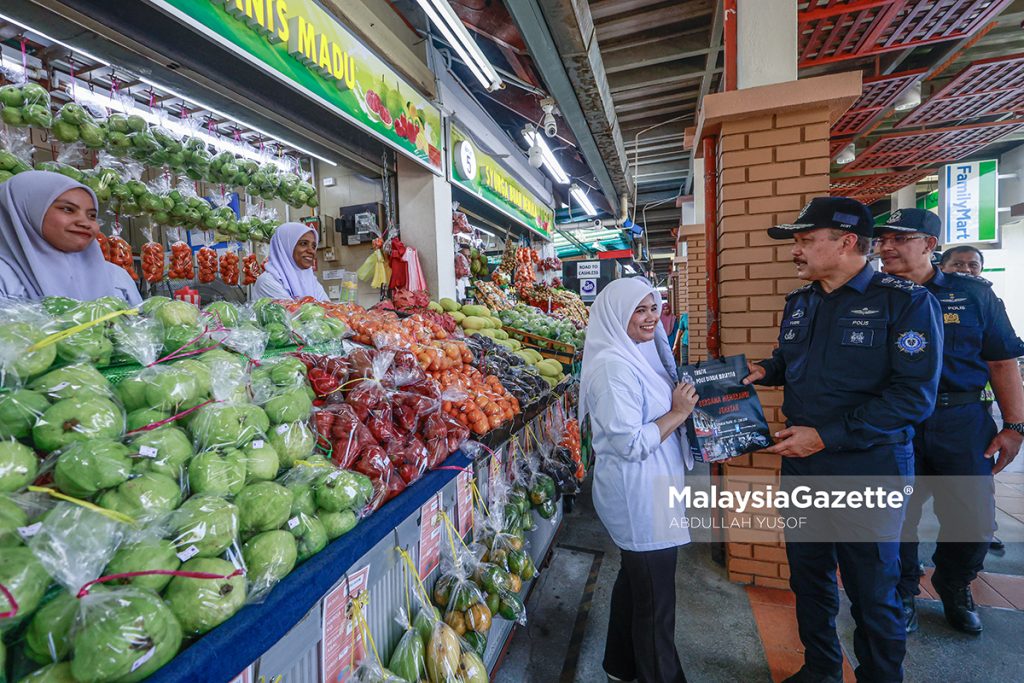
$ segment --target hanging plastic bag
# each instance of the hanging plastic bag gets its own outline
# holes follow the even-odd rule
[[[221,280],[227,285],[234,286],[238,284],[239,278],[239,268],[238,245],[233,243],[228,246],[220,261],[220,270]]]
[[[182,241],[178,241],[171,245],[171,252],[170,263],[167,274],[169,279],[176,280],[190,280],[194,278],[195,272],[192,257],[192,251],[188,244]]]

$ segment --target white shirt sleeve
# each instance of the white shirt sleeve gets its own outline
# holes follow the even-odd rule
[[[127,302],[130,306],[135,307],[142,303],[142,298],[138,289],[137,284],[123,268],[114,264],[107,262],[108,272],[112,284],[118,295]]]
[[[272,273],[264,272],[258,277],[256,282],[253,286],[252,296],[251,297],[253,301],[263,298],[268,298],[278,300],[286,300],[292,298],[282,284]]]
[[[632,461],[643,461],[660,448],[662,442],[660,429],[656,423],[645,421],[644,412],[645,403],[640,384],[626,365],[618,363],[606,363],[598,372],[593,390],[594,396],[589,397],[591,422],[593,426],[595,451]]]

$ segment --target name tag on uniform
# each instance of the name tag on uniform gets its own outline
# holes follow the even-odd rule
[[[870,329],[843,328],[841,345],[848,346],[871,346],[873,342],[873,338],[874,330]]]

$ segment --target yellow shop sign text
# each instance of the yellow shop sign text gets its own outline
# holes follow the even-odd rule
[[[287,0],[210,0],[213,5],[223,5],[226,11],[244,23],[271,43],[287,43],[288,52],[313,70],[334,81],[339,89],[352,89],[356,82],[357,60],[331,38],[332,27],[320,26],[316,20],[295,11],[290,12]]]

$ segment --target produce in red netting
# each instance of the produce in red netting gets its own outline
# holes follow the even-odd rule
[[[109,238],[110,246],[110,261],[123,269],[130,275],[133,280],[138,280],[138,275],[134,269],[133,258],[130,245],[122,238],[118,236]]]
[[[237,285],[239,278],[239,258],[237,252],[233,249],[229,249],[220,260],[220,270],[221,280],[228,285]]]
[[[194,278],[195,274],[191,248],[185,242],[179,241],[171,245],[171,254],[170,263],[168,271],[168,278],[175,279],[190,280]]]
[[[198,280],[202,283],[209,283],[215,280],[218,268],[218,257],[216,251],[208,247],[201,247],[197,253],[197,261],[199,269]]]
[[[244,278],[243,285],[251,285],[255,283],[262,270],[255,254],[251,253],[246,255],[243,259]]]
[[[164,275],[164,251],[163,246],[159,243],[150,241],[143,245],[141,252],[143,276],[147,282],[154,283],[161,281]]]

